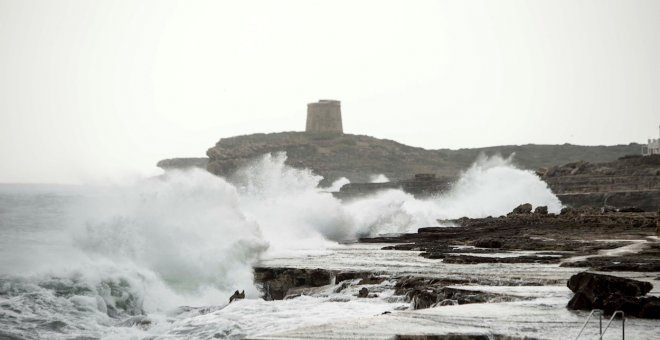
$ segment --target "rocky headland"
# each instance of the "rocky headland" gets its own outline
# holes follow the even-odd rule
[[[399,188],[418,197],[430,196],[448,190],[461,172],[470,166],[480,154],[489,155],[499,154],[507,156],[515,153],[514,161],[519,167],[536,171],[565,205],[575,207],[592,206],[636,207],[648,211],[657,210],[660,205],[660,155],[644,157],[638,156],[641,146],[637,144],[606,146],[548,145],[521,145],[452,150],[447,149],[429,150],[405,145],[394,141],[360,135],[323,133],[284,132],[267,134],[256,134],[224,138],[207,151],[208,158],[176,158],[159,161],[158,166],[165,169],[194,167],[203,168],[217,175],[228,177],[238,168],[267,153],[286,152],[288,165],[298,168],[308,168],[325,178],[321,184],[326,186],[342,176],[352,181],[335,194],[338,198],[351,198],[390,188]],[[376,174],[384,174],[391,181],[386,183],[370,183],[370,177]]]
[[[511,145],[455,150],[445,149],[431,150],[405,145],[391,140],[381,139],[363,135],[296,132],[280,132],[282,133],[256,134],[223,138],[207,151],[208,158],[175,158],[161,161],[158,166],[167,168],[203,167],[204,161],[208,162],[206,168],[212,173],[223,176],[228,176],[239,167],[264,154],[276,152],[287,152],[287,165],[299,168],[307,168],[324,177],[324,185],[344,176],[354,183],[367,183],[371,175],[383,174],[393,181],[406,180],[420,173],[434,174],[439,177],[455,177],[463,170],[470,166],[480,154],[490,155],[499,154],[506,156],[515,153],[515,161],[518,166],[530,170],[583,160],[589,162],[603,162],[612,161],[625,155],[638,154],[642,145],[634,143],[626,145],[602,146],[583,146],[567,144],[557,145]]]

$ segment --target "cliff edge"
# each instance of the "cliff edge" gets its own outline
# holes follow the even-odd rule
[[[589,162],[603,162],[612,161],[624,155],[638,154],[642,147],[638,144],[607,146],[581,146],[568,144],[558,145],[516,145],[454,150],[446,149],[430,150],[409,146],[390,140],[361,135],[294,132],[283,132],[267,134],[254,134],[220,139],[215,146],[207,150],[208,160],[207,170],[217,175],[228,176],[235,170],[255,157],[272,152],[285,151],[288,157],[287,164],[299,168],[310,168],[316,173],[324,177],[324,184],[328,184],[341,177],[346,177],[352,182],[368,182],[371,175],[384,174],[392,181],[410,179],[414,174],[425,173],[435,174],[441,177],[455,177],[463,170],[470,166],[481,153],[488,155],[500,154],[506,156],[515,153],[514,161],[521,168],[534,169],[583,160]]]

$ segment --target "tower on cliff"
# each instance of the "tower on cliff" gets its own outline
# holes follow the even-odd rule
[[[341,114],[340,101],[336,100],[320,100],[315,103],[309,103],[307,109],[306,132],[311,133],[335,133],[342,134],[343,130]]]

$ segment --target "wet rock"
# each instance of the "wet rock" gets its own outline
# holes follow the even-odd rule
[[[358,282],[358,285],[375,284],[379,284],[386,280],[386,279],[387,278],[383,277],[369,276],[371,277],[364,278]]]
[[[546,215],[548,214],[548,210],[547,206],[539,206],[535,208],[534,213],[537,214]]]
[[[255,278],[255,282],[261,284],[264,300],[282,300],[286,296],[289,289],[304,287],[318,287],[331,284],[334,276],[334,272],[322,269],[308,269],[286,268],[254,268]]]
[[[602,298],[602,307],[601,307],[606,315],[612,315],[616,311],[623,311],[626,315],[630,316],[635,315],[639,315],[642,306],[637,298],[630,296],[626,296],[622,294],[616,293]]]
[[[372,272],[340,272],[336,274],[335,278],[335,282],[338,283],[347,280],[364,279],[372,276]]]
[[[526,204],[522,204],[517,207],[513,209],[512,213],[515,214],[528,214],[532,212],[532,205],[529,203],[524,203]]]
[[[244,291],[240,292],[240,294],[238,290],[237,289],[231,297],[230,297],[229,301],[230,303],[234,301],[235,300],[239,299],[243,299],[245,298],[245,294]]]
[[[358,294],[358,298],[367,298],[369,294],[369,290],[365,287],[361,288]]]
[[[438,294],[433,290],[415,290],[409,294],[412,304],[413,309],[417,310],[418,309],[424,309],[429,308],[435,304],[438,300]]]
[[[448,287],[442,287],[439,285],[432,285],[424,287],[419,287],[408,291],[406,295],[410,301],[413,309],[421,309],[440,306],[494,302],[507,302],[525,299],[525,298],[503,294],[472,290],[463,289]]]
[[[332,282],[333,274],[329,271],[320,269],[316,269],[311,271],[309,275],[310,279],[310,286],[314,287],[318,287],[330,284]]]
[[[495,293],[479,291],[446,287],[442,289],[442,296],[443,300],[449,300],[456,301],[456,303],[460,305],[465,304],[479,303],[496,302],[506,302],[520,300],[525,298],[510,295]]]
[[[457,300],[449,299],[444,299],[437,304],[440,306],[447,306],[458,305],[458,301]]]
[[[631,316],[644,317],[641,315],[646,315],[650,316],[654,315],[659,311],[655,304],[659,299],[656,297],[641,297],[651,290],[653,286],[647,282],[640,281],[607,275],[583,272],[572,276],[568,281],[567,285],[575,294],[568,304],[567,308],[583,310],[603,309],[606,314],[611,314],[619,310],[623,311],[626,315]],[[643,308],[648,304],[648,308],[642,313]]]
[[[395,295],[406,295],[410,298],[412,297],[409,293],[415,290],[421,290],[426,289],[430,287],[437,287],[438,289],[444,286],[452,284],[464,284],[469,282],[463,279],[455,279],[457,280],[446,279],[430,278],[411,276],[398,277],[395,286]]]
[[[348,281],[343,281],[334,291],[335,293],[339,293],[341,292],[350,286],[350,282]]]
[[[595,254],[601,250],[617,248],[627,244],[622,241],[601,242],[603,236],[616,240],[637,238],[641,239],[655,234],[657,213],[602,213],[597,209],[565,209],[563,215],[547,214],[510,214],[505,217],[478,218],[474,219],[462,218],[442,222],[456,227],[429,227],[419,228],[417,233],[404,234],[359,240],[363,242],[405,244],[404,250],[414,250],[421,251],[420,256],[432,259],[446,259],[459,253],[468,252],[503,251],[520,250],[543,251],[553,251],[555,260],[569,255],[565,252],[570,251],[572,256]],[[639,270],[652,270],[658,262],[659,256],[651,254],[645,255],[644,260],[640,262]],[[514,260],[502,260],[497,262],[557,263],[549,257],[543,258],[518,258]],[[614,260],[608,266],[623,262],[627,266],[633,266],[640,256],[633,254],[623,254],[616,257],[627,256],[626,261]],[[502,242],[500,248],[458,249],[454,246],[498,246],[498,241]],[[489,260],[452,259],[445,262],[481,263]]]
[[[641,254],[631,254],[633,255],[593,257],[574,262],[566,262],[559,265],[562,267],[584,267],[596,271],[602,271],[606,272],[621,271],[646,272],[655,272],[660,271],[660,257],[648,257]]]
[[[560,259],[556,257],[534,256],[501,257],[472,256],[470,255],[451,255],[445,257],[443,262],[450,264],[469,264],[492,263],[535,263],[546,264],[559,263]]]
[[[656,319],[660,319],[660,298],[656,298],[654,299],[650,299],[644,304],[639,313],[639,318]]]
[[[570,215],[575,214],[576,210],[572,208],[568,207],[565,207],[560,210],[560,215]]]
[[[608,275],[585,272],[581,272],[572,276],[567,283],[568,288],[575,293],[581,292],[591,297],[605,296],[611,294],[619,293],[626,296],[642,296],[649,292],[653,287],[651,283]]]
[[[497,239],[478,239],[474,244],[475,247],[486,248],[501,248],[503,244],[501,240]]]

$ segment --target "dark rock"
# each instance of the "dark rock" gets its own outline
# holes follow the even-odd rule
[[[535,208],[534,213],[537,214],[546,215],[548,214],[548,210],[547,206],[539,206]]]
[[[554,263],[559,263],[560,259],[556,257],[538,256],[530,255],[532,256],[503,257],[471,256],[473,255],[447,255],[442,262],[450,264],[469,264],[492,263],[545,263],[549,264]]]
[[[569,207],[565,207],[560,210],[560,215],[569,215],[574,213],[575,211],[575,209]]]
[[[277,268],[276,268],[254,268],[255,282],[262,285],[263,297],[266,300],[283,300],[290,288],[311,287],[318,287],[331,284],[334,276],[334,272],[328,270],[318,269]]]
[[[660,298],[654,298],[656,299],[651,299],[647,302],[644,304],[639,313],[639,317],[641,318],[656,319],[660,319]]]
[[[442,287],[436,284],[436,285],[421,286],[408,291],[406,295],[411,302],[413,309],[421,309],[439,306],[445,306],[449,305],[494,302],[506,302],[520,300],[524,298],[503,294],[493,293],[473,290],[469,290],[446,287]]]
[[[369,291],[366,287],[362,287],[364,288],[361,288],[358,294],[358,298],[364,298],[368,297],[369,293]]]
[[[649,292],[653,287],[651,283],[608,275],[585,272],[581,272],[572,276],[567,283],[568,288],[575,293],[581,292],[593,297],[604,296],[617,293],[627,296],[642,296]]]
[[[344,290],[350,286],[350,282],[346,281],[343,281],[334,291],[335,293],[339,293]]]
[[[602,307],[601,307],[606,315],[612,315],[616,311],[623,311],[627,315],[631,316],[635,316],[639,315],[642,306],[637,298],[630,296],[626,296],[622,294],[616,293],[602,298]]]
[[[231,297],[230,297],[229,301],[230,303],[234,301],[235,300],[240,299],[244,299],[245,297],[244,289],[243,291],[239,293],[239,292],[237,289]]]
[[[371,277],[364,278],[358,282],[358,285],[373,284],[379,284],[383,282],[387,278],[383,277],[369,276]]]
[[[528,214],[532,212],[532,205],[529,203],[524,203],[526,204],[522,204],[517,207],[513,209],[512,213],[515,214]]]
[[[310,276],[309,285],[313,287],[318,287],[330,284],[332,280],[333,276],[332,273],[326,270],[320,269],[316,269],[311,271]]]
[[[501,248],[503,244],[501,240],[497,239],[478,239],[474,244],[475,247],[486,248]]]
[[[585,267],[595,271],[606,271],[604,272],[621,271],[648,272],[655,272],[660,271],[660,259],[657,255],[649,254],[637,254],[617,256],[590,257],[581,261],[561,263],[560,267]]]
[[[347,280],[364,279],[372,276],[372,272],[340,272],[336,274],[335,278],[335,282],[338,283]]]
[[[449,299],[444,299],[437,304],[440,306],[448,306],[457,305],[459,304],[457,300]]]
[[[417,310],[418,309],[424,309],[429,308],[433,305],[438,301],[438,294],[433,290],[429,290],[423,289],[421,290],[416,290],[412,292],[408,295],[411,300],[413,309]]]
[[[660,300],[656,297],[641,297],[652,289],[651,283],[607,275],[584,272],[572,276],[568,281],[567,285],[575,294],[568,304],[567,308],[583,310],[603,309],[606,314],[610,315],[619,310],[624,312],[627,316],[646,317],[652,317],[659,312],[656,303]],[[648,308],[644,309],[648,304]]]

